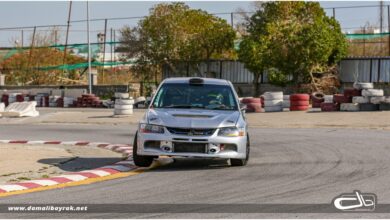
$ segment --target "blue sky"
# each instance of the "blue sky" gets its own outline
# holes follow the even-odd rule
[[[9,27],[16,27],[40,25],[47,25],[66,24],[69,2],[54,1],[52,2],[0,2],[0,28]],[[101,1],[97,2],[90,2],[90,18],[102,18],[125,17],[144,16],[148,14],[148,9],[157,3],[149,1],[145,2],[138,2],[134,1],[128,2]],[[354,9],[336,9],[336,17],[340,22],[344,30],[353,30],[351,28],[358,28],[368,22],[374,25],[379,25],[379,8],[358,8]],[[194,1],[192,2],[186,2],[190,7],[202,9],[212,13],[233,12],[240,7],[249,11],[253,10],[251,2],[247,1],[228,2],[218,1],[211,2],[201,1]],[[71,29],[69,43],[84,43],[87,39],[85,29],[87,23],[73,23]],[[14,40],[21,40],[21,30],[0,30],[0,46],[8,46],[12,45]],[[378,1],[365,2],[361,1],[335,2],[324,2],[319,2],[324,8],[333,7],[372,5],[378,5]],[[73,2],[72,15],[72,20],[86,19],[86,2]],[[92,33],[91,38],[92,42],[96,42],[96,33],[104,31],[104,22],[101,21],[97,22],[91,22],[91,27]],[[126,24],[131,25],[135,25],[138,20],[131,20],[109,21],[108,27],[117,30]],[[32,29],[25,29],[25,44],[28,44],[28,39]],[[63,44],[65,37],[64,27],[60,33],[60,39]],[[220,15],[221,17],[230,21],[230,15]],[[385,13],[385,25],[387,25],[387,7]],[[333,11],[330,9],[325,11],[331,15]],[[40,28],[39,31],[44,31],[48,28]],[[119,34],[118,31],[116,34],[118,39]]]

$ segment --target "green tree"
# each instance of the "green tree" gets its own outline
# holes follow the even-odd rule
[[[174,61],[190,61],[194,63],[206,60],[207,62],[214,57],[223,57],[226,51],[233,50],[234,45],[235,33],[227,22],[204,11],[191,9],[183,3],[160,3],[150,10],[150,14],[139,22],[137,27],[131,28],[127,26],[121,30],[121,35],[122,47],[129,52],[129,57],[136,58],[139,65],[147,65],[160,66],[166,63],[175,73]],[[137,69],[152,69],[143,67]]]
[[[313,74],[325,72],[331,67],[335,65],[342,57],[346,55],[347,47],[347,43],[345,37],[342,33],[339,23],[333,18],[328,17],[318,3],[314,2],[290,2],[269,2],[262,4],[260,8],[248,21],[247,31],[252,39],[256,39],[257,43],[264,44],[266,48],[258,59],[267,60],[267,67],[277,68],[283,74],[287,76],[292,76],[292,83],[298,84],[311,82],[314,87],[318,91],[316,79]]]
[[[259,80],[263,73],[266,69],[268,65],[266,59],[264,55],[267,48],[263,38],[260,36],[257,38],[253,36],[244,36],[240,44],[240,48],[238,51],[238,56],[240,61],[243,62],[246,68],[253,73],[254,77],[253,79],[254,93],[255,98],[260,95],[260,84]]]

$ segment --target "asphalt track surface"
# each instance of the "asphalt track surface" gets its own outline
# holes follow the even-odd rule
[[[359,190],[363,193],[376,193],[379,204],[390,204],[390,136],[388,131],[357,129],[326,128],[322,129],[263,129],[251,128],[251,154],[250,163],[244,167],[230,167],[226,161],[185,159],[133,176],[86,185],[45,191],[0,198],[0,204],[107,204],[111,207],[116,204],[124,204],[111,213],[98,212],[88,213],[0,213],[0,218],[356,218],[363,217],[367,218],[390,217],[390,209],[385,213],[361,213],[357,212],[333,213],[313,208],[313,204],[332,207],[331,202],[334,197],[343,193],[350,193],[354,190]],[[136,126],[132,125],[126,126],[78,125],[0,125],[0,139],[55,140],[71,140],[102,141],[116,143],[131,143]],[[247,210],[246,205],[270,205],[266,213],[255,213]],[[145,211],[149,206],[154,208],[154,213],[130,213],[125,207],[141,207]],[[295,205],[299,206],[290,213],[283,213]],[[228,204],[217,209],[214,204]],[[175,204],[191,204],[184,207]],[[299,204],[310,204],[301,208]],[[167,206],[171,207],[166,214]]]

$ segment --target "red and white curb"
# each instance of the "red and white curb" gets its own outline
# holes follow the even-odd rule
[[[72,172],[66,173],[61,175],[48,178],[44,178],[35,180],[31,180],[14,183],[8,183],[4,185],[0,185],[0,194],[9,192],[30,189],[45,186],[50,186],[64,183],[80,181],[90,178],[102,177],[122,172],[127,172],[133,170],[137,168],[134,164],[131,152],[132,152],[132,146],[123,144],[113,144],[96,142],[76,141],[37,141],[15,140],[0,140],[0,143],[9,144],[24,144],[33,145],[52,144],[77,146],[90,147],[97,147],[113,151],[118,153],[122,153],[127,159],[114,164],[90,170],[86,170],[77,172]]]

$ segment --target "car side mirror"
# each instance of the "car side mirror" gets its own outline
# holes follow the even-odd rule
[[[240,103],[240,109],[241,111],[245,111],[247,109],[247,105],[243,103]]]

